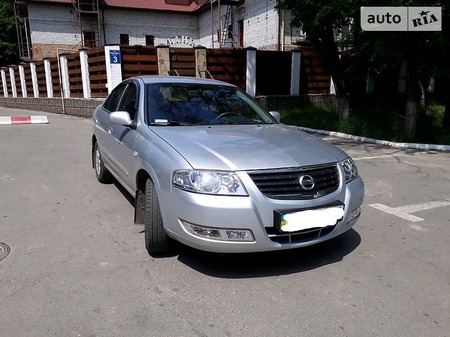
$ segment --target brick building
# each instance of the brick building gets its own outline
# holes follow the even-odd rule
[[[196,46],[201,45],[208,48],[245,48],[251,46],[259,49],[274,50],[288,50],[303,37],[300,29],[290,26],[290,13],[277,9],[278,0],[14,0],[21,57],[24,61],[56,56],[60,52],[74,51],[82,47],[95,47],[105,45],[145,45]]]

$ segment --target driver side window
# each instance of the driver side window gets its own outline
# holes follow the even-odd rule
[[[127,111],[130,115],[131,120],[134,120],[138,105],[137,106],[138,101],[137,94],[137,87],[135,83],[133,82],[129,82],[127,88],[126,88],[121,100],[119,104],[118,110],[121,111]]]
[[[126,83],[121,83],[113,90],[106,100],[103,105],[103,108],[109,112],[112,112],[117,111],[117,107],[120,99],[126,87]]]

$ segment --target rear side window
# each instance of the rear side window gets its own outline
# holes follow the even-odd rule
[[[103,108],[108,111],[111,112],[117,111],[117,107],[120,99],[126,87],[126,83],[122,83],[117,86],[111,93],[105,101],[103,105]]]

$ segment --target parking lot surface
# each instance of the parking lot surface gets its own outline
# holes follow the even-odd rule
[[[212,336],[450,336],[450,153],[396,149],[329,137],[324,138],[345,150],[355,159],[366,186],[366,195],[361,217],[355,227],[341,237],[313,247],[281,252],[232,255],[217,255],[182,247],[173,255],[161,258],[150,257],[145,249],[143,227],[134,225],[132,199],[118,184],[101,185],[97,182],[91,164],[90,144],[91,124],[89,120],[40,112],[48,116],[49,124],[0,126],[0,242],[10,249],[0,248],[0,324],[0,337],[63,336],[128,336]],[[0,115],[22,115],[30,112],[0,108]]]

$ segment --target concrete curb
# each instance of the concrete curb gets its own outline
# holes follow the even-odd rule
[[[48,124],[48,120],[47,116],[0,116],[0,125],[5,125],[24,124]]]
[[[423,150],[428,151],[437,151],[450,152],[450,145],[421,144],[419,143],[400,143],[369,138],[342,133],[323,130],[320,130],[303,127],[297,127],[301,130],[310,133],[326,135],[352,140],[374,144],[392,147],[396,148],[409,149]]]

